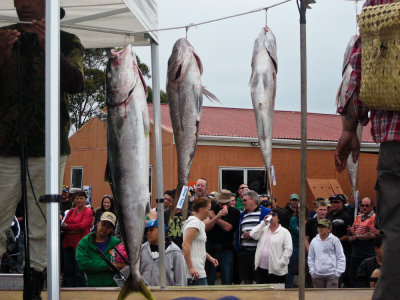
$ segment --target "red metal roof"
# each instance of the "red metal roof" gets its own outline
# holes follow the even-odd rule
[[[203,106],[202,115],[200,126],[200,135],[213,136],[240,137],[245,137],[258,138],[257,132],[254,111],[250,109]],[[342,127],[342,120],[340,115],[313,113],[308,113],[307,128],[308,134],[307,136],[308,140],[327,141],[337,141],[340,135]],[[276,110],[274,116],[273,139],[290,139],[301,140],[301,113],[296,111],[282,111]],[[161,113],[162,127],[167,130],[172,132],[172,127],[169,114],[169,108],[168,104],[161,104]],[[370,123],[363,129],[362,142],[374,143],[370,131]],[[149,104],[149,112],[152,123],[153,121],[153,105]]]

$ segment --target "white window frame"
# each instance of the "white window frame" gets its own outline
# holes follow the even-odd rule
[[[243,183],[247,185],[248,184],[247,179],[248,181],[248,172],[246,171],[250,170],[263,171],[265,172],[265,168],[255,167],[219,167],[219,172],[218,187],[220,191],[222,188],[222,171],[226,170],[233,171],[242,171],[244,172],[243,177]]]
[[[84,168],[81,166],[71,166],[71,174],[70,187],[73,188],[77,188],[81,189],[83,188],[83,184]],[[76,170],[74,169],[78,169],[82,170],[81,182],[81,186],[79,187],[74,187],[72,186],[73,180],[73,170]]]

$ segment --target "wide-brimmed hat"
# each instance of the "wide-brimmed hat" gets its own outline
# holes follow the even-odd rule
[[[215,200],[221,203],[227,203],[231,201],[231,191],[223,189],[221,192],[219,192],[215,193]]]

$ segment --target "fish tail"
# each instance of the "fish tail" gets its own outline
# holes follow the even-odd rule
[[[140,278],[137,280],[132,280],[134,279],[130,276],[122,288],[119,294],[118,299],[118,300],[122,300],[126,299],[128,295],[134,292],[138,292],[142,294],[143,295],[145,299],[150,300],[155,300],[155,299],[151,292],[146,285]]]

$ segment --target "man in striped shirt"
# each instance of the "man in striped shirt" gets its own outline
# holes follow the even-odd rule
[[[371,133],[375,141],[380,144],[380,148],[377,172],[378,177],[375,187],[377,194],[377,211],[375,224],[386,236],[383,256],[383,260],[380,279],[377,284],[372,299],[381,300],[400,299],[400,230],[400,218],[396,217],[400,214],[400,120],[400,111],[371,110],[368,118],[368,109],[359,97],[361,81],[361,71],[362,37],[356,41],[350,57],[350,63],[353,69],[350,78],[349,88],[346,93],[346,104],[338,111],[345,116],[343,123],[343,130],[334,155],[337,172],[345,170],[347,158],[351,151],[354,162],[359,157],[360,143],[357,137],[356,130],[358,123],[365,125],[371,120]],[[371,6],[389,4],[395,2],[391,0],[366,0],[364,6]]]
[[[255,253],[258,241],[251,238],[250,235],[250,231],[262,221],[265,216],[269,214],[270,209],[259,205],[259,196],[254,190],[248,190],[243,193],[243,197],[244,211],[240,215],[239,227],[236,240],[236,249],[238,250],[239,270],[240,279],[244,281],[244,284],[252,284],[254,280],[254,265]]]

